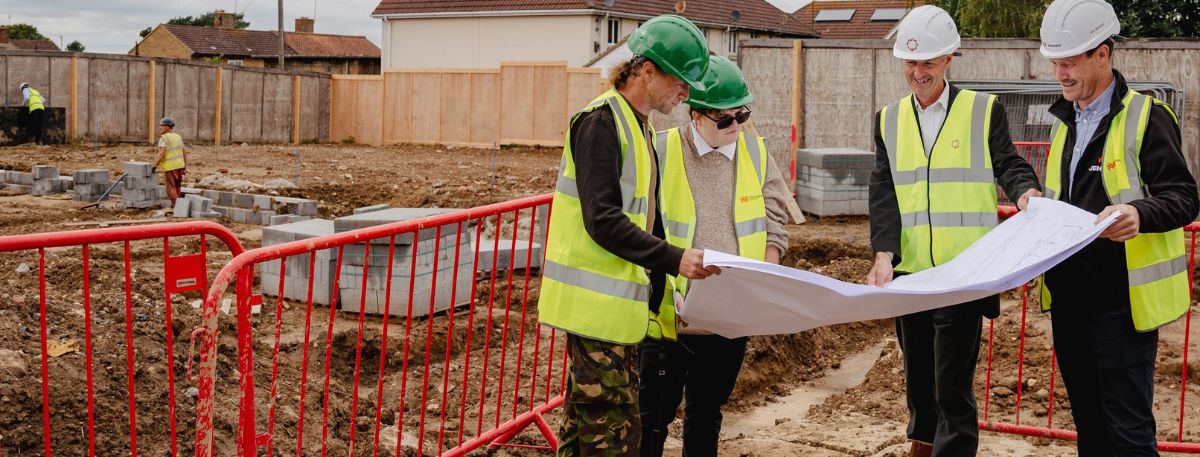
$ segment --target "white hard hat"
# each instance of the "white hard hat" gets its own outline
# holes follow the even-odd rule
[[[933,5],[924,5],[911,10],[898,25],[893,52],[895,57],[907,60],[927,60],[946,55],[952,54],[961,46],[961,39],[954,21],[946,11]]]
[[[20,84],[20,89],[22,89],[22,90],[30,86],[30,84],[26,82],[24,82]]]
[[[1097,47],[1106,40],[1120,33],[1120,24],[1112,6],[1104,0],[1056,0],[1048,8],[1044,16],[1040,32],[1041,44],[1040,53],[1047,58],[1064,58],[1082,54]]]

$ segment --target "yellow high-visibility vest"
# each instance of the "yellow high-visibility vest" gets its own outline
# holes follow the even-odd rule
[[[1183,316],[1189,307],[1188,261],[1185,250],[1183,229],[1179,228],[1163,233],[1141,233],[1124,243],[1132,319],[1136,331],[1150,331],[1174,321]],[[1123,108],[1113,117],[1103,152],[1102,181],[1110,204],[1124,204],[1148,197],[1148,190],[1140,175],[1140,154],[1152,104],[1164,107],[1177,123],[1178,119],[1168,105],[1149,96],[1130,90],[1122,100]],[[1061,199],[1063,152],[1066,145],[1067,127],[1061,121],[1055,126],[1047,162],[1045,192],[1047,198]],[[1051,294],[1046,286],[1043,274],[1040,299],[1043,311],[1051,310]]]
[[[767,216],[763,188],[766,182],[767,149],[762,138],[740,132],[735,156],[736,178],[733,211],[731,221],[738,240],[738,255],[757,260],[764,260],[767,246]],[[683,249],[692,249],[697,223],[695,202],[687,176],[683,153],[681,128],[676,128],[657,133],[655,143],[661,171],[660,206],[668,242]],[[687,278],[678,277],[669,282],[654,320],[659,324],[650,326],[649,337],[676,340],[674,290],[684,294],[687,288]]]
[[[29,86],[28,90],[30,91],[30,96],[27,102],[29,112],[40,110],[44,109],[44,97],[35,89]]]
[[[912,94],[884,108],[881,114],[880,130],[886,145],[895,192],[901,216],[901,262],[895,269],[902,272],[915,273],[951,260],[998,224],[996,188],[989,147],[991,113],[996,96],[962,89],[955,98],[930,153],[926,156]]]
[[[568,127],[553,201],[546,245],[546,257],[538,306],[540,322],[580,336],[621,344],[639,343],[645,336],[649,322],[649,300],[651,293],[649,278],[644,268],[620,258],[598,245],[585,230],[576,178],[576,167],[572,156],[570,132]],[[623,97],[614,88],[601,95],[571,119],[572,126],[581,115],[606,105],[612,111],[621,147],[621,170],[620,183],[624,215],[643,231],[647,227],[652,155],[634,112]]]
[[[161,134],[167,150],[162,160],[158,165],[159,171],[170,171],[185,168],[184,151],[184,144],[182,139],[178,134],[171,132]]]

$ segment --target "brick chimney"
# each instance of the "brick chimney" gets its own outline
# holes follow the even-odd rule
[[[299,17],[295,19],[295,32],[300,33],[314,33],[314,19],[306,17]]]
[[[224,11],[219,9],[214,12],[214,28],[221,29],[235,29],[237,21],[235,14]]]
[[[7,26],[0,26],[0,44],[6,44],[10,42],[9,34],[9,30]]]

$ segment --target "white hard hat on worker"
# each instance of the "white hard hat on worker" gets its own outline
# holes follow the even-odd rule
[[[955,54],[961,44],[961,39],[955,22],[945,10],[932,5],[924,5],[911,10],[898,25],[893,53],[895,57],[906,60],[928,60],[947,55]]]
[[[1041,43],[1040,51],[1043,56],[1051,59],[1064,58],[1079,55],[1094,49],[1104,42],[1120,33],[1120,24],[1112,6],[1104,0],[1056,0],[1048,8],[1044,16],[1040,32]]]

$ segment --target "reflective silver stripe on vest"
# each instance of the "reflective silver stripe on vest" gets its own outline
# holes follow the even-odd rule
[[[637,186],[636,146],[631,142],[635,141],[630,127],[619,104],[615,98],[609,97],[607,101],[613,113],[615,119],[627,141],[625,157],[623,159],[620,183],[623,201],[623,209],[626,213],[635,214],[644,214],[648,208],[646,198],[642,197],[635,198]]]
[[[758,137],[751,135],[746,135],[744,142],[755,172],[761,186],[765,183],[764,178],[764,173],[762,161],[762,151],[759,146]]]
[[[997,214],[993,212],[939,213],[916,212],[901,214],[902,226],[906,228],[928,225],[935,227],[995,227],[997,223]]]
[[[666,155],[669,148],[667,142],[668,142],[669,130],[664,130],[656,133],[655,137],[654,148],[659,161],[659,167],[663,168],[666,161]],[[682,132],[680,132],[681,136]]]
[[[565,154],[564,154],[560,161],[560,170],[556,185],[556,191],[579,200],[578,188],[575,180],[565,175],[564,171],[567,165],[567,160]]]
[[[971,125],[971,168],[974,170],[984,170],[989,172],[989,176],[986,182],[994,182],[994,178],[988,169],[986,149],[988,138],[984,137],[987,130],[986,118],[988,110],[988,105],[991,95],[986,93],[976,92],[974,101]],[[973,180],[969,182],[979,182],[981,181]]]
[[[679,238],[686,238],[688,237],[691,225],[688,223],[665,219],[667,232],[672,236]]]
[[[897,147],[898,123],[900,104],[906,99],[902,98],[901,100],[889,105],[885,109],[886,115],[884,119],[884,140],[887,151],[890,166],[894,179],[897,173],[896,169],[897,157]]]
[[[1047,187],[1045,190],[1044,194],[1045,198],[1052,199],[1057,199],[1057,194],[1054,190]]]
[[[1187,268],[1187,260],[1186,256],[1180,256],[1175,258],[1137,269],[1128,272],[1129,285],[1132,287],[1147,284],[1164,279],[1186,272]]]
[[[767,228],[767,217],[758,217],[760,218],[751,219],[746,221],[735,223],[735,231],[738,237],[742,237],[761,232],[765,232]]]
[[[1140,94],[1132,97],[1126,116],[1124,128],[1124,156],[1126,173],[1130,188],[1120,190],[1115,197],[1118,204],[1126,204],[1132,201],[1145,198],[1139,171],[1139,153],[1137,146],[1139,121],[1148,97]]]
[[[543,272],[544,277],[566,284],[595,292],[635,301],[648,302],[650,295],[650,286],[622,280],[610,278],[594,273],[546,260]]]

